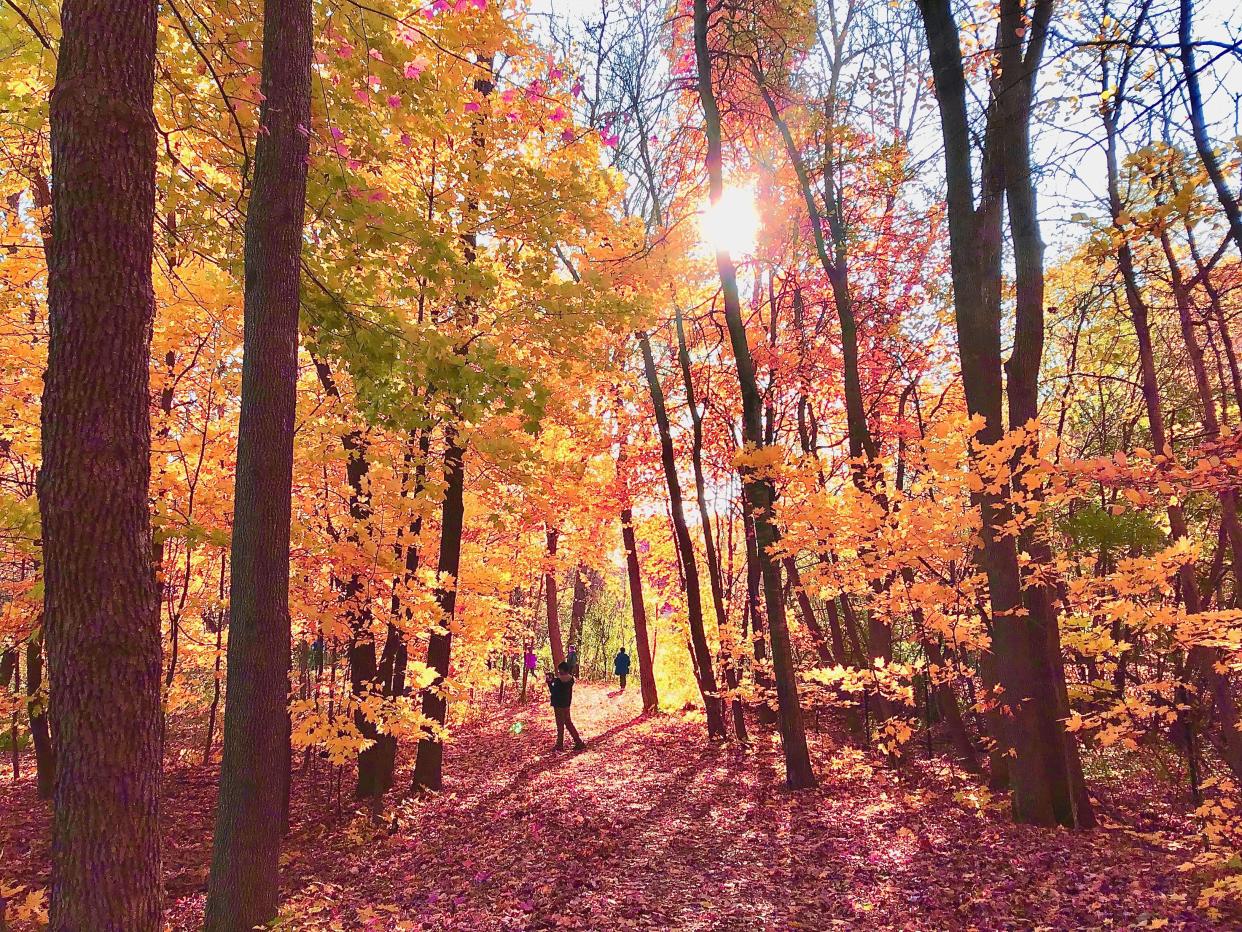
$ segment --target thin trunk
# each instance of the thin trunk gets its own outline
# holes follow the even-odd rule
[[[9,646],[0,656],[0,688],[10,688],[13,694],[17,695],[21,687],[18,665],[18,648]],[[14,784],[21,779],[21,751],[18,733],[19,712],[15,709],[11,714],[9,731],[12,777]]]
[[[154,0],[109,4],[91,0],[65,0],[60,13],[63,29],[50,104],[52,176],[52,233],[47,251],[50,338],[42,404],[42,463],[38,479],[44,574],[44,609],[52,729],[59,758],[53,790],[50,921],[51,930],[116,929],[156,932],[161,926],[163,886],[159,829],[162,713],[160,700],[161,642],[149,502],[150,449],[149,396],[150,333],[154,311],[152,272],[157,132],[152,110],[158,9]]]
[[[1194,7],[1192,0],[1180,0],[1179,43],[1180,58],[1187,91],[1192,131],[1197,151],[1208,174],[1228,222],[1229,234],[1242,255],[1242,210],[1237,199],[1230,190],[1208,132],[1192,35],[1192,19]]]
[[[683,499],[664,396],[648,336],[640,331],[638,337],[644,361],[644,368],[660,440],[661,456],[669,498],[669,504],[676,548],[682,565],[692,652],[698,674],[698,682],[705,707],[709,737],[724,737],[726,733],[721,700],[714,670],[712,654],[706,635],[703,618],[701,591],[695,551],[685,518]]]
[[[680,307],[674,306],[679,361],[685,386],[687,405],[691,415],[692,431],[691,459],[695,482],[697,504],[705,550],[713,606],[717,627],[717,638],[723,639],[727,626],[721,567],[715,540],[712,533],[712,522],[706,499],[706,485],[702,461],[703,433],[702,414],[699,410],[692,376],[688,344]],[[727,686],[735,695],[731,702],[735,735],[739,741],[748,741],[743,704],[735,693],[740,684],[740,675],[729,658],[723,658],[721,662]]]
[[[658,712],[659,704],[657,688],[654,676],[653,659],[647,627],[647,619],[631,509],[627,506],[621,513],[622,534],[627,566],[627,574],[638,658],[640,686],[644,712]]]
[[[1220,752],[1233,774],[1242,776],[1242,734],[1239,730],[1239,711],[1227,674],[1220,672],[1221,652],[1216,649],[1197,645],[1189,653],[1190,664],[1212,697],[1220,724]],[[1186,286],[1166,234],[1162,234],[1161,240],[1169,267],[1179,321],[1201,406],[1204,432],[1208,439],[1215,440],[1220,434],[1214,399],[1208,382],[1201,348],[1194,332]],[[1242,564],[1242,531],[1239,527],[1236,499],[1231,489],[1220,492],[1221,512],[1221,534],[1232,553],[1235,575]],[[1193,564],[1188,562],[1179,571],[1183,600],[1188,614],[1198,614],[1202,609],[1200,590]],[[1180,505],[1169,508],[1171,540],[1188,537],[1187,523]],[[1158,389],[1152,393],[1155,400],[1154,408],[1149,402],[1149,420],[1153,425],[1153,441],[1161,451],[1165,449],[1165,443],[1157,441],[1156,428],[1164,441]],[[1147,377],[1146,363],[1144,363],[1144,383]],[[1144,315],[1141,329],[1147,329]],[[1140,321],[1136,317],[1136,331]]]
[[[942,648],[934,635],[922,637],[922,644],[930,665],[937,668],[941,678],[939,682],[931,682],[935,679],[929,670],[930,692],[946,728],[954,752],[965,769],[972,773],[980,773],[981,769],[976,753],[963,719],[957,697],[950,682],[943,678],[948,669]],[[915,618],[915,625],[922,631],[922,618]]]
[[[290,622],[288,598],[293,446],[296,405],[300,268],[309,142],[313,7],[310,0],[267,0],[264,15],[260,124],[245,232],[245,326],[230,581],[230,627],[220,789],[204,927],[212,932],[243,932],[273,920],[278,908],[280,842],[286,823],[290,770],[289,720]]]
[[[1157,453],[1171,456],[1173,452],[1167,440],[1147,305],[1138,281],[1131,248],[1123,236],[1117,251],[1118,268],[1122,275],[1125,293],[1138,344],[1140,378],[1152,444]],[[1220,652],[1213,648],[1198,647],[1191,650],[1189,658],[1192,666],[1212,697],[1221,723],[1222,756],[1235,776],[1242,776],[1242,732],[1238,731],[1238,709],[1226,676],[1219,672]],[[1119,224],[1123,206],[1120,195],[1117,150],[1117,114],[1116,105],[1102,109],[1106,143],[1105,151],[1110,214],[1115,225]],[[1198,614],[1201,610],[1199,587],[1193,563],[1188,563],[1179,568],[1178,576],[1187,614]],[[1180,503],[1168,505],[1170,540],[1174,542],[1188,537],[1187,521]]]
[[[37,794],[40,799],[51,799],[53,795],[56,760],[55,750],[52,743],[43,687],[43,672],[42,633],[37,631],[27,642],[26,674],[27,709],[32,742],[35,750]]]
[[[829,666],[840,661],[834,656],[816,616],[810,598],[802,584],[795,557],[790,556],[783,559],[787,575],[803,623],[811,635],[820,665]]]
[[[771,551],[779,538],[774,516],[775,490],[773,482],[748,469],[745,476],[745,492],[751,503],[755,526],[756,548],[763,581],[779,711],[779,722],[786,767],[786,784],[793,789],[813,787],[816,782],[807,745],[799,699],[791,645],[785,619],[779,565]],[[740,306],[735,267],[727,251],[717,250],[716,259],[722,287],[726,321],[736,366],[743,405],[743,441],[758,450],[763,444],[762,404]],[[708,41],[709,19],[707,0],[693,0],[694,42],[698,76],[698,92],[703,111],[707,146],[706,160],[710,202],[717,203],[723,194],[722,126],[712,83],[712,67]]]
[[[549,562],[544,574],[545,590],[549,636],[553,665],[557,666],[566,660],[559,619],[558,592],[555,561],[559,534],[558,530],[549,528],[546,532],[546,549]]]
[[[587,580],[585,568],[580,563],[575,569],[571,618],[568,640],[568,647],[576,647],[580,658],[581,648],[580,641],[583,629],[588,602]]]
[[[212,700],[209,709],[207,733],[203,753],[203,767],[208,766],[212,752],[222,685],[223,635],[227,613],[223,606],[225,587],[225,574],[227,555],[222,553],[218,597],[220,603],[219,614],[216,618],[215,643],[213,666]]]

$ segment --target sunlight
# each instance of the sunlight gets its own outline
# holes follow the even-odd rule
[[[753,183],[744,185],[727,185],[717,203],[706,207],[700,215],[700,228],[703,241],[715,250],[724,251],[735,257],[753,253],[756,247],[760,223]]]

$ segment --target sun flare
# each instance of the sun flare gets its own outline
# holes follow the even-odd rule
[[[755,190],[753,185],[727,185],[718,202],[713,205],[706,206],[700,216],[701,235],[704,242],[714,250],[727,252],[734,257],[754,253],[760,226]]]

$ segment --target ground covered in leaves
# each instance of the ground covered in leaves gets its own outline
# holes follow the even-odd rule
[[[822,732],[812,732],[821,783],[817,791],[792,794],[782,788],[778,745],[766,737],[753,749],[706,744],[701,725],[675,716],[641,717],[636,695],[583,684],[575,691],[575,718],[590,747],[581,753],[554,752],[550,710],[542,703],[504,709],[461,728],[447,757],[444,793],[404,798],[395,790],[382,813],[357,812],[322,761],[297,776],[292,832],[285,847],[285,929],[809,929],[1212,928],[1195,910],[1194,878],[1177,869],[1193,852],[1193,840],[1154,817],[1106,802],[1102,829],[1083,834],[1007,825],[1002,805],[957,772],[915,761],[896,770]],[[165,801],[169,922],[174,929],[200,928],[214,800],[214,769],[169,767]],[[19,899],[47,883],[47,806],[36,801],[32,782],[24,780],[0,790],[0,879]]]

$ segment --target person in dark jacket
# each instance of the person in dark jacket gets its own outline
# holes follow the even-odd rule
[[[556,673],[548,672],[547,675],[550,703],[554,711],[557,728],[557,737],[556,750],[564,750],[564,732],[568,730],[574,742],[574,750],[583,750],[587,745],[581,738],[571,718],[572,691],[575,680],[571,672],[571,665],[567,662],[560,662]]]
[[[619,651],[614,660],[614,672],[619,678],[620,684],[620,688],[623,692],[626,687],[631,664],[631,658],[623,646]]]

